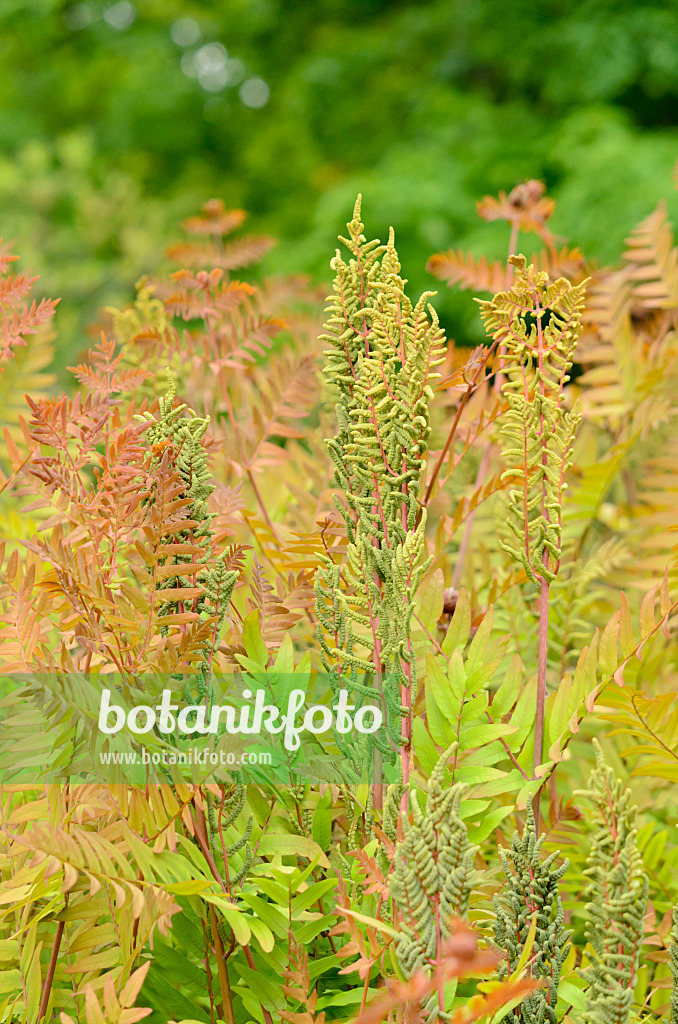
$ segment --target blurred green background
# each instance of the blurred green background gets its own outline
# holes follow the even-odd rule
[[[437,286],[424,267],[430,253],[453,246],[504,255],[506,226],[482,224],[475,215],[476,199],[531,177],[543,178],[558,203],[552,229],[601,261],[615,260],[627,231],[665,195],[678,213],[670,172],[678,155],[678,5],[646,0],[370,0],[80,0],[0,0],[0,233],[22,256],[21,267],[41,274],[40,293],[64,297],[56,318],[61,366],[87,345],[85,327],[100,306],[128,302],[139,275],[157,268],[165,245],[178,237],[178,222],[214,195],[250,211],[249,230],[270,232],[281,240],[264,261],[264,272],[305,272],[327,281],[337,232],[348,219],[357,190],[363,192],[367,231],[382,238],[394,223],[402,262],[414,292]],[[462,343],[475,340],[477,319],[470,299],[438,286],[443,323]]]

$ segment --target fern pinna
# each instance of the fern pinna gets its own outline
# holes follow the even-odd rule
[[[316,608],[319,622],[318,636],[335,691],[349,685],[361,700],[374,696],[374,688],[358,681],[359,672],[373,676],[384,701],[390,743],[378,740],[382,757],[393,761],[393,749],[404,745],[401,764],[403,781],[408,782],[411,763],[412,711],[416,682],[410,628],[415,592],[431,560],[426,558],[424,532],[427,518],[418,501],[430,431],[428,404],[433,395],[430,384],[441,359],[443,333],[425,292],[414,307],[406,295],[392,230],[387,245],[365,241],[358,197],[346,238],[340,238],[353,257],[346,263],[338,252],[330,264],[335,272],[334,291],[329,300],[327,328],[320,340],[328,344],[325,378],[336,396],[337,435],[326,443],[335,468],[335,482],[342,496],[335,499],[344,521],[348,542],[346,562],[339,566],[328,554],[316,576]]]
[[[519,480],[522,486],[509,488],[508,525],[515,539],[499,543],[522,566],[528,579],[540,587],[537,705],[533,773],[542,762],[548,638],[549,587],[558,573],[562,543],[562,497],[575,434],[580,417],[577,406],[565,409],[565,387],[581,327],[584,298],[584,284],[573,286],[563,278],[549,284],[547,274],[527,266],[524,256],[510,256],[509,261],[516,271],[512,289],[499,293],[490,301],[479,302],[487,333],[505,348],[505,369],[507,376],[502,388],[509,405],[504,427],[506,476]]]

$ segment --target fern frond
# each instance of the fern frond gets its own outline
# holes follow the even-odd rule
[[[500,544],[519,562],[532,582],[554,579],[558,569],[562,540],[562,499],[565,473],[571,464],[574,436],[580,417],[577,407],[567,411],[563,408],[564,390],[581,326],[585,285],[572,286],[564,278],[548,285],[546,275],[527,266],[523,255],[509,259],[516,269],[516,278],[511,291],[498,293],[493,300],[479,303],[487,331],[494,340],[506,346],[508,379],[502,388],[510,406],[504,431],[507,473],[519,479],[521,486],[509,489],[509,527],[516,538]]]
[[[626,241],[627,249],[623,256],[630,263],[629,278],[632,283],[634,300],[643,308],[675,308],[678,304],[678,249],[673,244],[673,233],[667,216],[666,203],[661,200],[654,212],[637,226]]]
[[[590,984],[587,992],[585,1017],[593,1024],[626,1024],[629,1018],[638,969],[649,883],[636,845],[635,808],[630,805],[630,791],[624,791],[622,783],[614,780],[612,771],[605,762],[600,746],[594,738],[596,766],[591,774],[588,790],[581,793],[594,803],[595,811],[595,831],[586,871],[589,881],[587,910],[589,917],[587,937],[595,953],[595,959],[583,974]]]

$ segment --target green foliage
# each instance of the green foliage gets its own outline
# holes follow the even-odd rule
[[[357,210],[348,230],[349,260],[335,257],[336,289],[330,301],[324,394],[317,385],[316,298],[298,281],[241,282],[230,274],[260,257],[271,241],[228,237],[244,216],[214,199],[184,225],[195,238],[172,249],[185,269],[141,283],[131,308],[108,312],[113,332],[75,369],[75,395],[47,398],[40,370],[49,341],[39,335],[2,363],[29,397],[30,423],[10,409],[2,476],[0,613],[2,681],[0,769],[30,773],[34,788],[2,786],[0,797],[0,1022],[31,1024],[59,1013],[82,1024],[131,1024],[152,1012],[159,1022],[258,1024],[447,1020],[614,1021],[661,1012],[675,954],[669,913],[678,900],[675,825],[675,603],[670,596],[675,404],[676,252],[662,209],[633,232],[623,269],[598,269],[585,298],[575,386],[567,382],[586,266],[580,253],[551,247],[552,201],[536,181],[480,203],[483,217],[510,221],[512,236],[535,230],[547,247],[528,269],[449,253],[436,262],[442,276],[495,290],[496,341],[468,355],[446,343],[426,299],[410,304],[393,244],[367,243]],[[140,787],[83,781],[85,752],[98,751],[97,698],[114,671],[122,675],[125,703],[145,703],[168,677],[177,702],[206,701],[245,675],[283,705],[291,685],[321,682],[333,704],[341,690],[389,708],[388,729],[378,740],[336,734],[314,737],[313,757],[278,764]],[[536,443],[521,482],[539,501],[523,522],[531,556],[516,571],[502,549],[507,488],[493,431],[504,424]],[[600,761],[589,786],[595,813],[580,792],[590,767],[591,738],[606,731],[614,772],[632,786],[637,832],[629,797]],[[533,582],[561,561],[549,618],[534,609]],[[551,355],[539,368],[540,313],[550,293]],[[339,745],[344,757],[339,778],[317,782]],[[581,400],[581,429],[571,452],[572,414],[575,391]],[[511,317],[505,304],[531,281],[532,293]],[[64,781],[44,786],[50,757]],[[509,374],[503,398],[491,382],[496,371]],[[553,860],[566,846],[570,865],[565,875]],[[546,757],[535,761],[541,719]],[[19,337],[9,310],[4,337]],[[527,823],[507,849],[516,819]],[[594,831],[590,866],[583,836]]]
[[[334,236],[357,190],[369,191],[376,225],[399,224],[399,246],[416,293],[431,285],[423,267],[432,249],[459,245],[480,251],[486,243],[474,221],[475,198],[529,177],[546,177],[560,202],[556,231],[575,239],[596,259],[614,261],[627,231],[662,194],[675,153],[675,25],[667,9],[653,0],[554,5],[540,11],[523,2],[512,13],[491,0],[475,3],[326,0],[313,6],[228,0],[217,6],[178,0],[148,0],[105,16],[115,3],[9,0],[0,15],[4,47],[0,56],[0,95],[5,116],[0,134],[0,218],[6,238],[20,238],[29,267],[42,271],[48,292],[65,297],[59,320],[67,364],[80,344],[80,332],[99,306],[119,302],[170,237],[172,223],[209,195],[220,194],[254,212],[258,226],[284,239],[271,259],[277,271],[310,271],[325,280],[327,239]],[[469,304],[448,292],[438,302],[450,335],[481,337]],[[239,98],[243,83],[261,77],[271,89],[263,107],[249,107]],[[504,239],[491,232],[492,256],[504,256]],[[533,55],[549,54],[536,73]],[[183,36],[174,26],[187,18]]]
[[[590,776],[588,789],[583,793],[595,806],[594,833],[586,874],[589,879],[587,908],[589,919],[587,938],[594,950],[594,959],[585,972],[588,983],[586,1017],[594,1024],[626,1024],[629,1018],[640,959],[640,947],[648,893],[648,878],[643,869],[636,842],[635,809],[631,804],[631,792],[625,789],[621,780],[615,780],[611,768],[606,764],[599,743],[594,739],[596,766]]]
[[[556,1024],[556,1007],[561,970],[570,948],[568,940],[571,934],[563,928],[564,913],[557,885],[569,866],[567,859],[557,869],[553,865],[559,854],[555,851],[542,861],[539,855],[545,836],[537,837],[532,809],[529,805],[522,838],[515,832],[509,852],[499,848],[499,854],[507,881],[505,890],[494,897],[496,920],[494,926],[495,943],[505,952],[499,970],[499,978],[513,975],[527,954],[530,976],[543,981],[543,987],[530,994],[508,1017],[514,1024],[521,1022]]]

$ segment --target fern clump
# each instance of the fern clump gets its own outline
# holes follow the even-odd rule
[[[558,868],[554,867],[557,851],[541,862],[540,852],[545,836],[537,837],[533,809],[528,804],[526,824],[521,838],[515,832],[509,852],[499,848],[499,854],[507,881],[504,892],[494,896],[496,919],[494,930],[495,943],[505,954],[497,972],[501,980],[514,973],[524,952],[531,931],[532,919],[536,914],[536,924],[532,949],[529,953],[530,973],[536,979],[543,980],[543,985],[527,996],[507,1017],[514,1024],[528,1021],[532,1024],[556,1024],[555,1010],[561,968],[568,952],[570,933],[563,928],[564,914],[557,885],[570,864],[566,859]]]
[[[443,334],[426,292],[414,306],[406,295],[392,230],[387,245],[365,241],[358,197],[346,238],[340,238],[353,257],[346,263],[338,251],[331,264],[336,276],[323,340],[328,346],[325,379],[336,395],[337,434],[326,442],[341,495],[334,498],[347,530],[348,548],[345,564],[340,567],[327,555],[315,581],[318,634],[326,668],[331,671],[335,690],[349,682],[360,699],[372,696],[372,688],[357,681],[358,672],[374,674],[383,695],[391,744],[382,743],[382,753],[387,759],[401,742],[401,716],[406,717],[405,744],[411,737],[411,709],[416,683],[410,630],[415,592],[431,560],[426,557],[424,533],[427,517],[418,500],[430,432],[429,407],[434,367],[440,362]]]
[[[594,834],[585,874],[589,877],[587,913],[589,922],[586,934],[595,954],[593,961],[583,974],[590,984],[587,995],[586,1019],[593,1024],[627,1024],[632,1004],[639,963],[640,949],[643,934],[649,883],[636,842],[635,809],[630,803],[631,795],[620,780],[614,780],[612,771],[606,763],[598,742],[594,739],[596,766],[590,776],[588,790],[581,792],[595,805]]]
[[[437,764],[428,782],[426,810],[422,812],[415,801],[412,805],[413,821],[404,825],[404,839],[396,845],[393,874],[390,883],[390,891],[397,911],[401,935],[397,948],[397,956],[402,970],[408,977],[425,967],[436,964],[441,955],[442,943],[451,936],[453,920],[466,916],[474,875],[474,859],[477,848],[468,841],[466,825],[460,816],[460,802],[466,788],[464,784],[446,786],[444,780],[445,769],[452,751],[447,751]]]

